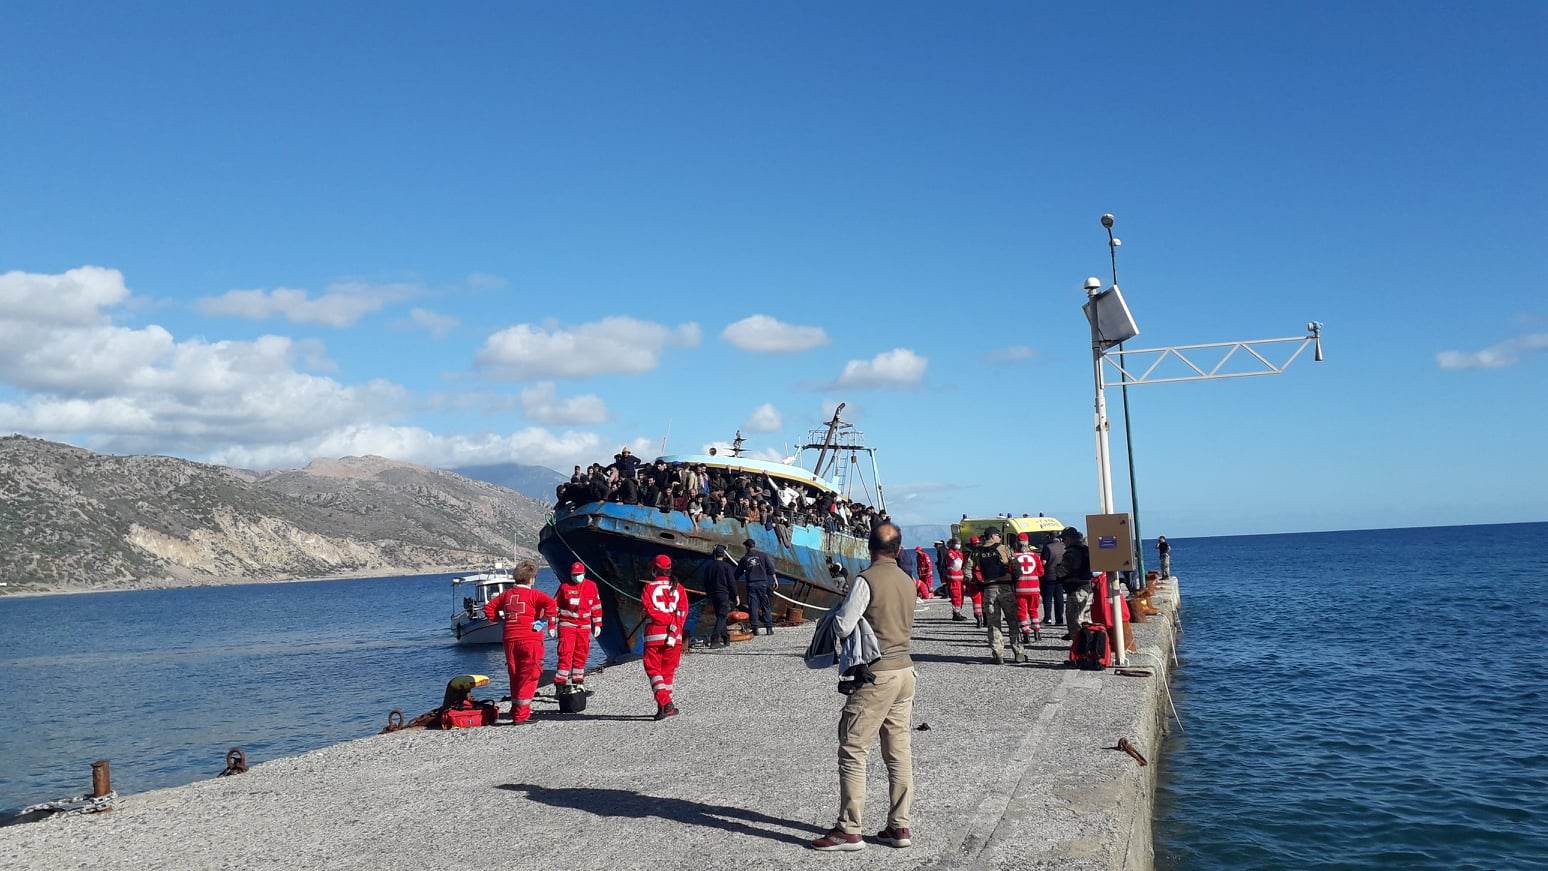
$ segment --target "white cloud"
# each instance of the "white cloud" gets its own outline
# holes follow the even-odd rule
[[[1512,366],[1520,362],[1522,358],[1536,352],[1548,350],[1548,333],[1535,333],[1521,336],[1500,342],[1475,352],[1445,351],[1436,354],[1436,361],[1440,368],[1447,369],[1499,368]]]
[[[915,385],[923,378],[929,361],[906,347],[876,354],[871,360],[849,360],[833,386],[839,387],[864,388],[897,388]]]
[[[34,324],[69,325],[97,324],[108,320],[102,309],[129,301],[130,293],[119,270],[84,265],[57,275],[13,271],[0,274],[0,321],[22,322]]]
[[[782,417],[779,411],[770,403],[764,403],[753,411],[743,425],[743,429],[755,433],[766,433],[778,431],[783,425]]]
[[[249,444],[294,439],[335,426],[385,418],[404,406],[406,391],[386,380],[350,385],[301,370],[331,367],[323,343],[270,335],[247,341],[178,340],[158,324],[136,329],[113,324],[104,308],[129,298],[119,272],[84,268],[59,275],[7,274],[0,299],[0,382],[19,389],[24,395],[0,404],[0,428],[80,441],[111,450],[155,450],[197,453],[228,443]],[[49,321],[48,300],[60,302]]]
[[[403,284],[373,285],[360,282],[336,282],[318,297],[312,297],[307,290],[291,288],[232,290],[218,296],[201,298],[197,303],[198,310],[207,315],[236,317],[259,320],[283,317],[292,322],[318,324],[339,328],[351,326],[362,317],[420,291],[416,286]]]
[[[988,352],[984,356],[987,361],[994,363],[1011,363],[1024,361],[1032,358],[1037,355],[1035,349],[1025,345],[1013,345],[1007,347]]]
[[[376,455],[398,460],[443,467],[504,462],[516,462],[565,469],[574,464],[602,459],[601,438],[593,432],[553,432],[541,427],[530,427],[509,434],[437,435],[419,427],[369,424],[344,426],[288,443],[251,446],[234,446],[208,455],[211,462],[247,468],[262,469],[300,466],[317,457]]]
[[[598,424],[607,421],[608,412],[604,402],[598,395],[586,394],[562,399],[558,398],[554,382],[542,382],[521,390],[520,399],[524,413],[528,418],[542,423],[557,424]]]
[[[477,290],[489,290],[502,289],[508,286],[509,282],[506,278],[494,274],[479,272],[473,272],[467,276],[466,283],[468,287]]]
[[[409,319],[412,325],[424,330],[437,339],[444,339],[456,328],[461,324],[460,319],[452,315],[439,313],[428,309],[416,307],[410,310]]]
[[[476,357],[477,366],[492,375],[509,378],[580,378],[603,374],[638,374],[657,368],[665,347],[695,347],[701,340],[700,329],[697,323],[685,323],[674,328],[654,322],[615,316],[565,329],[556,324],[516,324],[490,335]]]
[[[723,338],[739,348],[750,351],[770,353],[783,353],[803,351],[828,344],[830,340],[824,329],[818,326],[804,326],[785,323],[767,315],[755,314],[727,326],[722,333]]]

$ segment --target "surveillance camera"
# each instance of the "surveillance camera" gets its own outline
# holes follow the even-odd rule
[[[1113,228],[1115,221],[1114,214],[1108,213],[1107,214],[1103,214],[1100,220],[1102,225],[1106,228]]]
[[[1085,290],[1089,292],[1100,290],[1102,284],[1100,280],[1093,276],[1086,279],[1084,285]]]

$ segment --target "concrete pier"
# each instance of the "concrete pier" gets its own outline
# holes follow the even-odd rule
[[[933,600],[917,614],[914,647],[919,679],[913,748],[916,789],[912,849],[895,849],[873,843],[859,853],[820,854],[803,845],[832,825],[837,812],[836,725],[840,705],[835,671],[809,672],[799,660],[811,628],[787,629],[719,651],[688,654],[676,680],[682,716],[657,724],[645,675],[637,663],[613,668],[588,680],[597,691],[584,715],[566,716],[540,699],[534,724],[445,732],[416,730],[370,737],[258,765],[243,775],[127,796],[108,814],[65,817],[0,829],[0,868],[95,868],[454,869],[485,868],[612,869],[836,868],[1147,869],[1152,866],[1151,817],[1169,670],[1177,629],[1175,585],[1154,602],[1164,613],[1133,627],[1141,650],[1129,664],[1150,673],[1141,677],[1066,669],[1061,630],[1046,631],[1029,664],[990,666],[983,633],[949,619],[949,605]],[[872,751],[866,833],[885,826],[885,769]],[[1126,737],[1151,763],[1143,767],[1115,746]],[[431,707],[428,700],[403,700],[405,710]],[[490,689],[503,694],[503,674]]]

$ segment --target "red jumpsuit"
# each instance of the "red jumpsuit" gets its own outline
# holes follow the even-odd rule
[[[973,568],[973,591],[971,598],[975,620],[981,620],[983,616],[983,590],[982,583],[984,579],[980,566],[975,562]]]
[[[644,586],[642,604],[646,615],[643,664],[651,685],[659,709],[672,704],[675,674],[683,652],[683,629],[688,609],[688,596],[682,587],[665,576],[659,576]]]
[[[916,548],[917,579],[916,584],[917,594],[920,599],[930,599],[933,594],[933,566],[929,556],[922,548]]]
[[[1044,570],[1040,555],[1032,552],[1021,552],[1013,555],[1011,566],[1016,591],[1020,628],[1024,634],[1040,633],[1041,623],[1041,611],[1040,604],[1041,596],[1040,583]]]
[[[963,604],[964,592],[964,554],[958,549],[949,549],[946,554],[946,563],[943,568],[947,583],[948,592],[954,613],[960,613]]]
[[[544,632],[534,628],[534,621],[551,620],[557,613],[556,602],[545,593],[532,587],[517,585],[501,593],[485,605],[485,617],[494,622],[503,611],[504,627],[504,644],[513,704],[512,715],[515,723],[525,722],[531,718],[531,702],[536,690],[544,654]]]
[[[558,646],[556,671],[554,681],[556,686],[571,684],[578,687],[583,685],[594,631],[602,627],[602,608],[597,587],[589,578],[577,582],[567,578],[558,588]]]

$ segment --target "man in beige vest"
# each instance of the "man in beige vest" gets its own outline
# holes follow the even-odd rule
[[[887,826],[875,839],[892,847],[911,847],[909,812],[912,794],[911,723],[916,677],[909,651],[915,604],[915,584],[896,562],[902,544],[900,528],[889,522],[877,524],[868,537],[872,564],[855,579],[837,613],[837,631],[840,639],[854,631],[863,617],[875,635],[881,657],[870,664],[875,682],[861,682],[843,707],[838,725],[840,809],[837,825],[823,837],[810,843],[813,849],[824,851],[853,851],[863,849],[862,822],[866,788],[866,760],[872,740],[879,736],[889,781],[889,808]]]

